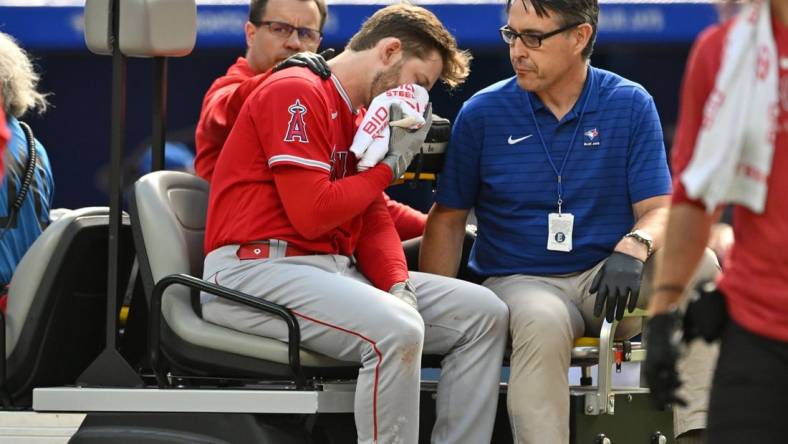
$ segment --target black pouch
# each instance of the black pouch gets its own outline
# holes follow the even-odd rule
[[[686,310],[684,320],[684,340],[689,341],[697,337],[701,337],[709,343],[719,339],[729,319],[725,297],[712,281],[706,281],[699,284],[695,287]]]
[[[452,125],[450,120],[433,114],[431,127],[429,129],[424,142],[421,148],[421,152],[417,154],[407,170],[418,175],[423,174],[436,174],[441,172],[443,166],[445,153],[451,136]]]

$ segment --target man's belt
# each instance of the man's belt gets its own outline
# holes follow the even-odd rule
[[[282,241],[273,241],[281,244],[272,246],[270,241],[260,241],[241,244],[236,252],[238,259],[245,260],[286,257],[295,256],[313,255],[317,253],[308,251]],[[284,254],[282,254],[281,249],[284,249]]]

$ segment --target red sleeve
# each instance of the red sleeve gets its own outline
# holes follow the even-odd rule
[[[717,72],[720,66],[722,48],[724,37],[729,25],[712,27],[703,32],[696,41],[690,53],[682,84],[678,124],[671,154],[674,191],[672,198],[673,203],[690,203],[703,207],[702,203],[689,198],[681,181],[681,176],[693,156],[696,142],[702,124],[704,107],[707,99],[714,87]]]
[[[427,215],[409,206],[393,200],[384,193],[383,195],[385,203],[399,237],[400,241],[405,241],[423,235],[427,219]]]
[[[376,287],[387,292],[394,284],[408,279],[407,265],[401,243],[383,197],[379,196],[368,208],[364,216],[362,231],[354,254],[358,262],[359,269],[370,281]]]
[[[289,221],[297,232],[306,239],[314,239],[347,221],[362,214],[390,183],[392,174],[388,166],[380,164],[364,172],[334,181],[329,180],[329,175],[318,170],[287,165],[281,165],[272,170],[277,189]]]
[[[284,164],[323,172],[327,178],[331,170],[331,152],[334,144],[329,113],[329,100],[326,96],[324,86],[315,75],[314,78],[280,75],[275,77],[249,99],[246,104],[250,107],[249,113],[262,145],[269,167],[273,169]]]
[[[2,106],[0,106],[0,179],[2,179],[4,175],[4,155],[7,145],[10,140],[10,133],[8,128],[5,114]],[[0,104],[4,103],[3,102],[3,98],[0,93]]]
[[[204,98],[201,112],[195,135],[196,155],[194,163],[196,174],[203,178],[210,181],[220,152],[240,112],[241,107],[248,96],[264,81],[271,75],[270,71],[241,81],[239,76],[234,77],[239,81],[233,81],[233,78],[223,78],[216,81],[211,87]]]

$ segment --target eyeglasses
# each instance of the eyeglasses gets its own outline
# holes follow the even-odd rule
[[[251,22],[256,26],[266,26],[272,34],[283,39],[288,39],[294,31],[297,31],[298,39],[306,43],[318,44],[322,38],[322,32],[309,28],[299,27],[295,27],[287,23],[275,21],[263,21],[259,22]]]
[[[504,42],[510,45],[514,44],[516,38],[520,38],[523,43],[527,48],[534,49],[541,47],[543,40],[566,31],[583,24],[583,22],[577,22],[546,33],[527,32],[519,33],[514,30],[507,25],[504,26],[499,29],[500,34]]]

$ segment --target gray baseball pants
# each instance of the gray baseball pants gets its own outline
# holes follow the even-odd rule
[[[361,364],[356,388],[354,408],[359,443],[393,443],[414,444],[418,442],[420,375],[420,358],[422,353],[444,355],[437,396],[437,418],[432,434],[432,443],[485,443],[490,441],[496,413],[502,358],[507,338],[508,312],[506,305],[486,288],[459,280],[412,271],[409,278],[416,288],[419,310],[372,286],[348,257],[337,255],[298,256],[251,260],[238,260],[236,244],[214,250],[205,259],[204,279],[280,304],[292,310],[299,320],[303,347],[337,359]],[[251,334],[287,340],[287,330],[281,320],[224,300],[207,298],[203,295],[203,316],[207,321]]]
[[[603,320],[592,315],[596,295],[588,292],[594,277],[605,261],[588,270],[577,274],[558,276],[541,276],[515,275],[488,278],[483,285],[491,289],[509,306],[512,347],[507,403],[515,444],[564,444],[569,442],[569,397],[568,374],[574,340],[582,336],[598,336]],[[684,383],[678,394],[688,403],[687,407],[674,406],[674,428],[677,435],[693,429],[705,428],[709,394],[718,348],[696,340],[677,366]],[[708,250],[694,279],[712,279],[720,270],[713,254]],[[638,306],[644,308],[650,295],[654,261],[648,260],[644,269]],[[616,338],[629,338],[640,332],[643,322],[638,318],[628,318],[618,324]]]

